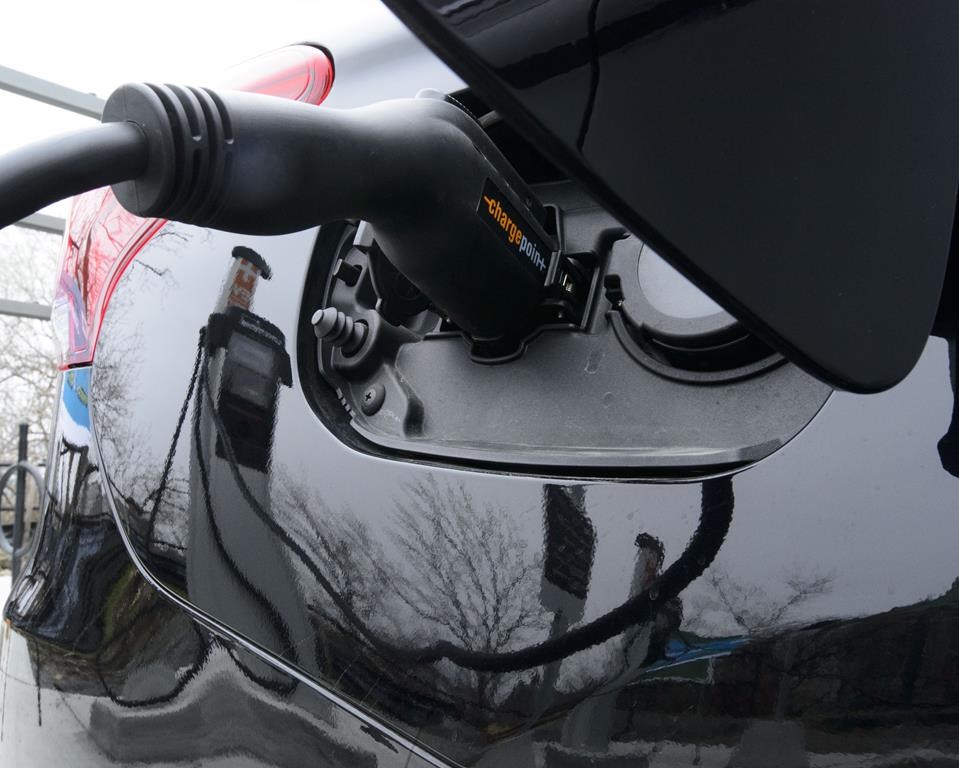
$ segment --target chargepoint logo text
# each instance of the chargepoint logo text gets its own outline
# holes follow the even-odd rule
[[[543,247],[533,240],[533,235],[524,230],[522,220],[515,212],[512,206],[505,202],[499,191],[488,181],[478,209],[481,215],[488,214],[488,221],[498,227],[505,236],[508,245],[518,251],[521,256],[539,272],[545,274],[548,266],[543,254]]]

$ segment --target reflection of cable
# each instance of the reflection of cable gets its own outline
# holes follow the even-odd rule
[[[260,520],[301,560],[346,618],[371,645],[389,656],[418,663],[428,663],[446,659],[461,667],[477,671],[500,672],[517,671],[556,661],[605,641],[634,625],[648,620],[661,608],[676,596],[711,564],[724,540],[732,518],[734,498],[730,476],[703,481],[701,513],[698,527],[683,553],[647,588],[599,618],[556,637],[512,652],[494,653],[475,651],[443,641],[419,648],[402,647],[384,640],[365,624],[307,553],[262,507],[250,490],[240,472],[228,433],[218,413],[205,371],[209,355],[204,351],[200,388],[209,405],[213,422],[235,481],[242,495]]]
[[[205,334],[200,332],[194,365],[185,398],[182,405],[161,475],[160,482],[154,492],[154,500],[145,537],[145,546],[148,552],[160,503],[165,490],[179,438],[189,405],[193,396],[203,354],[203,349]]]
[[[196,393],[194,407],[193,430],[204,500],[214,542],[227,565],[241,584],[253,597],[270,617],[280,637],[281,643],[287,648],[295,648],[289,628],[272,604],[243,574],[226,550],[219,527],[214,518],[207,471],[203,456],[202,442],[199,426],[202,409],[202,401],[196,389],[198,378],[206,378],[205,368],[201,374],[201,364],[204,360],[206,329],[201,329],[198,340],[196,356],[187,391],[180,410],[159,483],[153,494],[153,502],[145,539],[145,546],[148,552],[162,498],[164,494],[182,429],[190,403]],[[261,678],[230,653],[231,658],[246,677],[265,688],[278,693],[290,693],[296,686],[296,680],[290,685],[281,685]]]

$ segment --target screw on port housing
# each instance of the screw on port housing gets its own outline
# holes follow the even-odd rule
[[[373,415],[380,409],[385,399],[385,389],[383,385],[379,384],[375,384],[366,389],[363,395],[361,403],[361,409],[365,415]]]

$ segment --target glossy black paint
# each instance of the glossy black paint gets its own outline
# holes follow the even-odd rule
[[[47,502],[32,559],[10,596],[0,643],[0,764],[13,767],[194,764],[233,766],[424,766],[434,763],[416,756],[367,718],[357,717],[302,679],[266,661],[260,653],[192,616],[146,580],[131,558],[101,490],[98,460],[82,418],[77,424],[76,392],[85,393],[88,369],[69,372],[52,447]],[[71,394],[74,379],[83,380]]]
[[[918,358],[930,328],[947,261],[959,173],[959,149],[953,139],[959,124],[959,53],[954,44],[959,8],[948,0],[884,1],[778,0],[723,2],[716,0],[521,0],[457,3],[440,0],[387,0],[387,4],[469,83],[626,224],[778,350],[830,384],[855,391],[880,391],[902,379]]]
[[[902,385],[880,396],[835,395],[809,427],[778,453],[731,478],[736,508],[715,562],[675,599],[656,600],[648,590],[655,576],[681,555],[700,515],[701,483],[598,483],[561,487],[538,479],[430,467],[357,453],[334,438],[308,406],[298,379],[270,390],[276,402],[266,473],[229,465],[216,445],[223,435],[210,420],[222,370],[215,358],[197,354],[197,341],[235,265],[231,252],[240,243],[264,255],[273,278],[258,283],[250,311],[293,339],[301,310],[289,297],[301,291],[315,232],[278,240],[243,238],[170,225],[144,250],[120,283],[102,334],[92,388],[94,422],[113,503],[137,560],[171,595],[427,749],[464,765],[531,764],[542,753],[549,765],[586,764],[599,754],[662,754],[681,762],[703,753],[719,760],[769,742],[815,756],[843,752],[839,764],[862,765],[866,755],[954,748],[959,667],[950,648],[955,625],[959,486],[942,465],[936,445],[949,426],[953,399],[947,344],[933,337],[917,369]],[[503,654],[555,639],[604,616],[638,593],[656,602],[646,621],[558,661],[499,672],[410,656],[441,641],[480,654]],[[569,555],[580,585],[549,576],[546,520],[554,519],[557,488],[568,500],[566,515],[589,521]]]

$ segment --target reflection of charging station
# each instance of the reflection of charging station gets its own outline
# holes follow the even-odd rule
[[[615,650],[614,658],[619,669],[606,683],[594,691],[589,698],[577,705],[564,723],[559,747],[553,746],[547,751],[546,765],[552,768],[561,768],[566,765],[587,763],[591,765],[615,767],[634,765],[635,755],[610,755],[610,743],[616,707],[616,697],[623,688],[635,679],[650,662],[650,656],[657,653],[655,647],[660,638],[655,637],[670,625],[668,605],[663,611],[656,614],[650,621],[630,627],[611,645]],[[655,537],[641,532],[635,539],[636,551],[630,595],[641,594],[655,581],[663,564],[664,550],[662,543]]]
[[[270,279],[270,269],[259,255],[247,248],[234,248],[234,261],[216,311],[211,314],[204,335],[206,365],[204,375],[241,474],[249,489],[264,509],[269,509],[269,466],[279,387],[291,385],[290,361],[283,334],[269,322],[250,310],[258,278]],[[219,508],[230,496],[224,496],[225,489],[236,485],[228,461],[228,453],[214,424],[211,409],[201,407],[191,454],[191,499],[203,501],[208,494]],[[248,505],[239,495],[223,509],[236,509]]]
[[[546,485],[543,495],[544,539],[544,559],[539,602],[553,614],[550,630],[550,639],[560,637],[583,616],[595,554],[596,540],[595,528],[585,513],[585,488],[581,486],[568,486]],[[555,685],[563,662],[560,660],[546,665],[536,691],[535,712],[538,718],[552,705],[555,697]]]
[[[251,310],[258,280],[270,278],[270,268],[257,252],[238,246],[221,297],[204,330],[202,358],[193,414],[190,469],[191,522],[194,539],[189,546],[187,568],[191,597],[200,607],[209,609],[235,628],[242,628],[265,646],[296,650],[292,662],[312,667],[312,631],[305,618],[295,576],[273,535],[252,505],[270,515],[271,456],[280,387],[291,385],[291,369],[284,336],[276,327]],[[257,570],[258,563],[271,562],[269,573]],[[264,558],[264,547],[275,547],[275,554]],[[270,676],[265,666],[258,674]]]
[[[269,322],[236,304],[229,304],[225,309],[210,316],[205,340],[209,362],[208,375],[218,410],[238,463],[247,470],[250,482],[258,484],[268,481],[269,459],[275,421],[278,389],[280,385],[291,386],[290,358],[284,347],[283,334]],[[237,260],[229,297],[237,296],[236,281],[243,281],[257,270],[253,263],[242,258]],[[216,456],[221,459],[227,458],[222,439],[216,438]],[[268,494],[258,495],[264,505],[268,505]]]
[[[554,616],[549,637],[559,637],[582,618],[589,587],[596,546],[595,528],[587,516],[584,486],[546,486],[544,490],[545,553],[540,601]],[[649,662],[650,655],[657,653],[658,635],[668,633],[670,618],[657,611],[649,621],[630,626],[614,645],[619,671],[607,682],[574,708],[564,723],[559,743],[549,744],[544,755],[546,765],[552,768],[586,764],[607,766],[632,765],[635,756],[610,756],[609,750],[616,696],[623,687],[634,679]],[[645,533],[637,535],[634,571],[630,587],[630,596],[641,594],[650,587],[660,574],[664,557],[663,545],[657,538]],[[554,702],[562,660],[545,666],[543,676],[537,688],[535,709],[536,717],[541,717]]]

